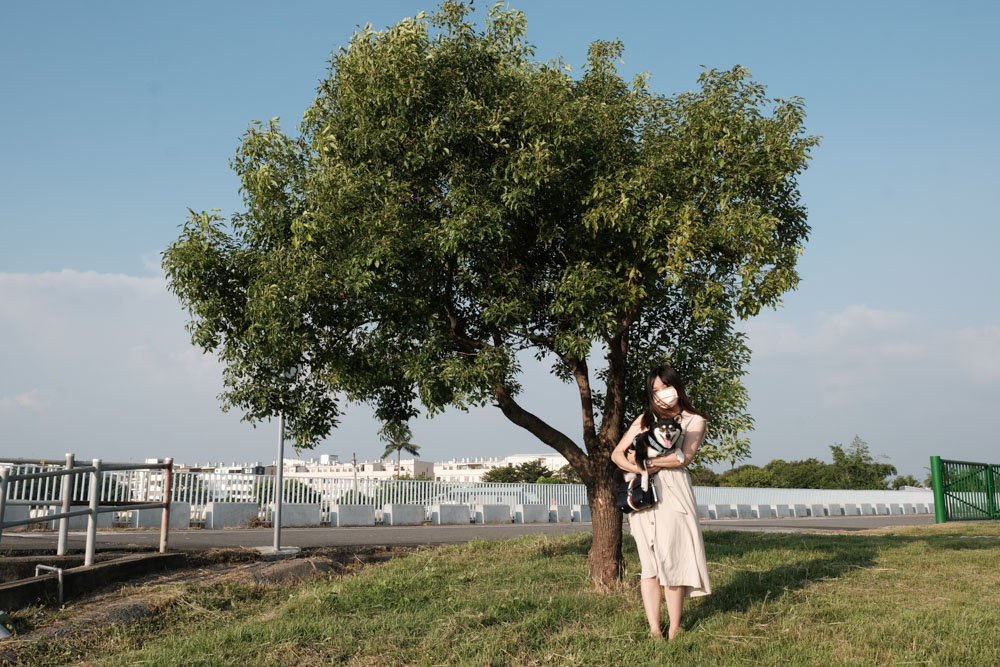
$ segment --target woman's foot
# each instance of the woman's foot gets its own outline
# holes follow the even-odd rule
[[[677,634],[681,632],[681,627],[671,627],[668,631],[668,640],[673,640],[677,635]]]
[[[662,632],[662,631],[658,630],[654,631],[650,630],[650,638],[656,640],[660,640],[664,639]]]

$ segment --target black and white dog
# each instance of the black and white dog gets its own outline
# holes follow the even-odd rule
[[[647,461],[652,458],[669,454],[681,446],[684,434],[683,428],[675,418],[658,418],[650,430],[641,432],[633,441],[628,450],[634,451],[634,458],[636,465],[642,469],[642,491],[648,490],[648,479],[649,475],[646,469]],[[625,480],[630,481],[636,477],[636,473],[625,473]]]

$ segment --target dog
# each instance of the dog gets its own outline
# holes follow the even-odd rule
[[[647,461],[658,456],[663,456],[675,451],[682,444],[684,432],[680,424],[674,418],[658,418],[652,428],[637,435],[626,451],[626,455],[631,451],[636,465],[642,469],[642,490],[647,492],[649,474],[646,469]],[[630,472],[625,474],[625,481],[630,482],[638,475]]]

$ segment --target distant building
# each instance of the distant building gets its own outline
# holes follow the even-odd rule
[[[366,461],[357,463],[357,478],[390,479],[404,477],[433,479],[435,463],[413,459],[401,459],[398,468],[395,460]],[[339,462],[335,458],[329,464],[315,461],[285,461],[285,476],[342,478],[355,476],[355,465],[351,462]]]
[[[553,472],[568,464],[565,458],[555,453],[521,454],[500,458],[463,458],[440,462],[432,462],[415,459],[401,459],[397,470],[397,461],[390,459],[358,462],[356,472],[354,462],[341,462],[337,455],[323,454],[317,459],[297,459],[285,458],[283,462],[283,474],[287,477],[314,477],[347,478],[356,476],[360,479],[392,479],[398,477],[421,478],[439,481],[467,483],[481,482],[483,477],[489,470],[505,467],[514,467],[526,462],[537,461]],[[276,464],[248,463],[226,465],[220,462],[189,465],[177,464],[174,469],[178,471],[205,472],[219,475],[238,474],[275,475]]]
[[[438,481],[461,482],[481,482],[483,477],[490,469],[506,467],[514,467],[526,462],[537,461],[554,472],[569,463],[564,457],[558,454],[549,454],[522,454],[509,456],[503,459],[495,458],[471,458],[455,459],[435,464],[434,480]]]

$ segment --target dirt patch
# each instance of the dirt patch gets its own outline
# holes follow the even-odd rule
[[[325,548],[306,550],[298,558],[276,561],[262,561],[259,552],[247,549],[214,550],[198,554],[190,554],[188,561],[193,567],[147,575],[133,580],[123,587],[120,582],[71,602],[60,609],[39,606],[12,613],[14,637],[0,641],[0,665],[18,664],[18,650],[35,642],[47,640],[74,640],[100,631],[110,625],[127,626],[155,616],[183,594],[185,585],[210,585],[226,582],[243,582],[257,586],[296,584],[318,577],[334,578],[350,575],[370,565],[409,554],[427,547],[372,547],[363,549]]]

